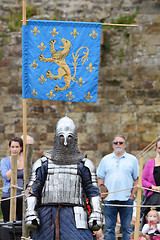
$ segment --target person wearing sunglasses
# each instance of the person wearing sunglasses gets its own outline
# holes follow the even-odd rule
[[[108,194],[104,201],[104,211],[105,223],[104,240],[115,240],[115,228],[117,220],[117,215],[119,212],[121,223],[121,227],[123,240],[129,240],[131,231],[131,224],[133,209],[132,207],[127,207],[124,205],[133,205],[135,193],[137,192],[136,186],[138,182],[139,170],[139,166],[138,161],[136,157],[126,152],[126,142],[125,137],[121,135],[118,135],[114,137],[112,144],[113,148],[113,152],[103,157],[97,169],[98,185],[104,184],[108,190]]]

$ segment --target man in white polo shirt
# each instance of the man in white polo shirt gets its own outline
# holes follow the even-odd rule
[[[130,154],[125,151],[126,145],[125,137],[121,135],[117,135],[113,140],[112,145],[113,143],[113,148],[114,152],[103,157],[99,165],[97,170],[98,182],[99,185],[104,184],[107,188],[110,194],[105,198],[104,203],[105,230],[104,235],[104,240],[115,240],[115,228],[117,220],[118,211],[120,215],[121,227],[123,240],[129,240],[131,231],[131,221],[132,217],[133,209],[132,207],[126,207],[123,205],[129,205],[133,205],[134,198],[137,188],[131,188],[137,185],[138,181],[139,172],[139,168],[138,161],[135,156]],[[111,204],[113,206],[107,206],[107,204]],[[122,205],[122,207],[116,205]]]

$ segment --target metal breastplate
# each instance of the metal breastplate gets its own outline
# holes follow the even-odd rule
[[[54,204],[71,205],[75,206],[76,205],[81,206],[79,205],[84,206],[84,198],[82,186],[82,181],[81,177],[77,174],[78,170],[78,168],[77,164],[67,165],[57,165],[53,163],[54,162],[48,159],[48,173],[46,181],[44,186],[42,192],[41,204]]]

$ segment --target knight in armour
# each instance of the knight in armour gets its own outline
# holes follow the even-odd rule
[[[92,240],[93,238],[92,231],[97,231],[102,227],[101,199],[97,183],[97,179],[94,164],[84,154],[79,151],[77,141],[77,131],[73,120],[66,116],[60,119],[56,124],[54,138],[54,146],[52,150],[47,152],[33,164],[29,183],[26,190],[26,204],[25,221],[26,225],[29,229],[33,230],[33,234],[32,238],[35,240],[76,240]],[[89,200],[91,211],[90,215],[87,214],[86,203],[86,198]]]

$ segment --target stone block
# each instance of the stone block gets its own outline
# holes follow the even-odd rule
[[[1,58],[0,59],[0,66],[5,67],[9,67],[11,62],[10,63],[10,59],[5,57]]]
[[[137,150],[139,150],[139,143],[135,142],[131,142],[127,144],[127,151],[130,152]]]
[[[142,36],[141,40],[142,44],[143,42],[147,45],[150,46],[148,45],[155,46],[159,46],[160,41],[160,37],[158,33],[157,36],[155,33],[154,37],[151,35],[145,34],[143,35]]]
[[[0,133],[4,133],[5,131],[5,126],[1,124],[0,125]]]
[[[135,114],[133,113],[127,112],[129,113],[123,113],[123,116],[121,118],[121,122],[120,123],[124,125],[127,124],[128,124],[128,122],[131,124],[135,123],[137,118]]]
[[[148,142],[140,142],[139,146],[139,150],[141,150],[141,151],[145,149],[146,149],[147,145],[148,147]]]
[[[101,130],[101,125],[99,124],[88,124],[87,129],[87,133],[89,133],[98,134]]]
[[[109,152],[110,150],[110,143],[106,142],[102,143],[98,143],[98,145],[97,150],[101,152]]]
[[[154,121],[157,123],[160,123],[160,114],[156,114],[154,117]],[[160,133],[159,134],[160,136]]]
[[[3,110],[6,114],[7,113],[12,111],[12,105],[9,106],[8,104],[7,106],[3,106]]]
[[[78,144],[81,145],[83,143],[87,142],[87,138],[88,134],[85,132],[80,132],[82,133],[78,132]]]
[[[160,82],[160,77],[158,77],[159,80],[158,80],[154,82],[154,86],[156,89],[160,89]]]
[[[23,131],[23,125],[21,124],[15,124],[15,132],[18,133],[22,133]]]
[[[11,125],[9,125],[5,126],[5,132],[10,134],[14,134],[15,132],[15,125],[13,124]]]
[[[157,121],[153,122],[153,124],[152,125],[147,127],[147,131],[150,132],[155,133],[153,134],[157,134],[157,138],[160,134],[160,129],[159,122],[160,124],[160,119],[159,117],[159,121],[155,122]],[[159,116],[160,118],[160,115]]]
[[[142,133],[146,132],[146,125],[143,125],[139,124],[137,129],[138,133]]]
[[[8,141],[12,138],[15,137],[15,132],[13,133],[7,132],[5,129],[5,138],[9,140]],[[8,145],[7,143],[7,147],[6,150],[7,152]],[[6,128],[9,129],[9,127]]]
[[[46,133],[46,126],[42,124],[40,125],[41,124],[37,125],[37,131],[40,135],[42,133]]]
[[[147,96],[150,98],[160,98],[160,93],[159,89],[149,89],[149,91],[147,91]]]
[[[101,143],[106,142],[106,134],[101,132],[100,132],[94,136],[96,137],[94,138],[97,143]]]
[[[130,46],[133,47],[134,46],[138,46],[139,45],[141,41],[139,37],[139,34],[135,34],[133,32],[130,36]]]
[[[143,142],[149,143],[153,141],[158,137],[157,134],[149,133],[146,133],[142,134],[142,141],[145,141]]]
[[[44,141],[44,146],[46,143],[47,137],[47,133],[40,133],[40,141]]]
[[[97,124],[98,123],[97,120],[97,114],[93,112],[92,113],[88,112],[86,114],[86,123],[87,121],[88,125],[93,124]]]
[[[156,23],[156,25],[153,21],[153,24],[148,26],[148,28],[146,30],[146,34],[159,34],[160,30],[160,25]]]
[[[94,151],[97,150],[97,144],[89,143],[84,143],[80,145],[80,149],[83,151],[90,150]]]
[[[54,126],[51,124],[46,126],[47,132],[48,133],[52,133],[53,135],[54,130]]]
[[[53,145],[53,141],[54,135],[53,133],[47,133],[47,141],[52,142],[52,146]]]
[[[125,125],[124,131],[128,133],[131,132],[135,132],[136,130],[136,125],[127,125],[126,127]]]
[[[37,105],[35,106],[34,107],[34,112],[37,113],[44,113],[44,107],[41,105]]]
[[[157,50],[156,51],[156,46],[150,45],[145,48],[145,53],[146,51],[147,55],[155,55]]]
[[[32,136],[33,133],[37,132],[37,126],[35,124],[34,125],[32,121],[32,125],[28,124],[27,123],[28,130],[28,134]]]

